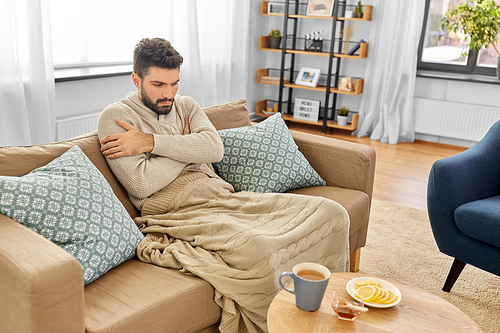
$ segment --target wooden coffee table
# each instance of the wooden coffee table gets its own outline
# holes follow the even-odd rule
[[[369,311],[363,314],[353,322],[346,321],[338,319],[331,306],[332,292],[336,292],[338,298],[349,300],[353,298],[346,291],[346,283],[355,277],[371,277],[369,275],[354,273],[332,273],[322,304],[319,310],[315,312],[308,312],[300,310],[295,304],[295,296],[284,290],[280,291],[272,302],[268,311],[267,320],[268,328],[270,333],[341,332],[483,332],[466,314],[450,303],[424,290],[392,279],[382,278],[396,286],[402,292],[402,301],[394,307],[384,309],[369,307]]]

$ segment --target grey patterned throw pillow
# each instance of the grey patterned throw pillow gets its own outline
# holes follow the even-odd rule
[[[224,156],[222,161],[213,164],[215,169],[219,176],[232,185],[236,191],[249,191],[262,193],[283,192],[298,188],[313,186],[322,186],[326,185],[325,181],[321,178],[298,149],[291,134],[282,118],[281,114],[277,113],[262,122],[252,126],[221,130],[218,131],[224,145]]]
[[[112,268],[133,257],[137,246],[143,236],[119,200],[115,195],[104,177],[78,146],[74,146],[65,153],[48,164],[20,177],[0,176],[0,212],[10,217],[60,246],[77,259],[82,264],[84,284],[88,284]]]

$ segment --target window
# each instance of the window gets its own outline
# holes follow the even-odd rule
[[[213,36],[220,35],[228,38],[235,25],[231,15],[236,2],[232,0],[193,1],[177,0],[149,0],[145,1],[131,0],[49,0],[53,60],[55,67],[80,67],[106,65],[132,64],[132,54],[136,44],[143,38],[162,37],[172,42],[177,50],[182,54],[190,52],[193,43],[199,44],[201,49],[211,50],[207,55],[200,50],[200,57],[217,57],[227,61],[227,54],[231,52],[226,43],[214,44]]]
[[[424,20],[419,49],[418,70],[429,70],[456,73],[477,74],[482,75],[495,76],[498,55],[492,45],[485,49],[481,49],[478,53],[475,49],[469,49],[468,43],[461,29],[456,33],[452,32],[447,32],[445,28],[441,28],[441,22],[449,8],[455,8],[458,4],[466,2],[466,0],[426,0],[426,16]],[[461,55],[464,50],[468,50],[468,57],[462,59]],[[496,4],[500,6],[500,0],[495,0]]]
[[[101,64],[127,62],[132,63],[132,52],[136,43],[143,37],[157,37],[157,35],[168,35],[165,26],[160,27],[158,22],[165,22],[157,12],[169,12],[165,5],[159,6],[158,1],[148,1],[148,5],[152,4],[152,8],[157,7],[158,10],[146,10],[145,5],[133,0],[112,1],[92,0],[78,0],[74,1],[60,0],[50,0],[50,13],[52,32],[53,61],[56,67],[70,65]]]

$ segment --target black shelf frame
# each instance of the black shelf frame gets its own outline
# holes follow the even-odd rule
[[[296,53],[287,53],[287,39],[292,37],[292,49],[295,50],[298,37],[297,36],[298,17],[290,17],[290,15],[299,15],[299,5],[304,5],[298,0],[285,0],[285,10],[283,24],[283,31],[282,35],[285,36],[285,40],[282,44],[281,49],[281,65],[278,104],[278,112],[283,113],[282,106],[284,99],[283,95],[285,71],[289,72],[290,83],[294,79],[295,61]],[[337,88],[339,81],[339,75],[341,63],[341,58],[334,57],[335,51],[335,43],[331,42],[330,47],[328,61],[328,67],[326,89],[323,106],[323,119],[322,133],[325,134],[327,130],[327,123],[329,119],[328,114],[328,110],[332,109],[332,120],[334,120],[338,94],[330,91],[332,84],[332,75],[334,75],[333,86]],[[346,0],[335,0],[332,16],[331,41],[334,41],[339,40],[337,52],[341,53],[343,47],[343,43],[342,39],[336,38],[337,27],[337,23],[340,22],[340,31],[344,30],[344,20],[338,20],[339,14],[339,10],[342,10],[342,15],[345,15],[346,4]],[[292,114],[293,96],[293,88],[289,87],[286,114]],[[290,63],[290,67],[285,70],[286,56],[291,56]],[[294,12],[290,13],[291,2],[294,2]],[[293,25],[292,31],[289,31],[289,19]],[[331,93],[333,95],[331,108],[329,105]],[[333,61],[336,60],[335,68],[335,72],[331,73],[334,67]],[[342,4],[342,9],[339,8]]]

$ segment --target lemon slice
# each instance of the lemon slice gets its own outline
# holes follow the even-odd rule
[[[359,281],[355,283],[355,289],[357,289],[363,286],[371,285],[376,286],[382,288],[382,285],[376,282],[370,281],[371,280],[366,280],[364,281]]]
[[[359,281],[355,283],[355,288],[356,290],[363,286],[368,285],[368,282],[370,281]]]
[[[384,289],[377,286],[373,286],[377,289],[377,293],[373,301],[376,301],[380,299],[384,294]]]
[[[388,291],[388,292],[390,296],[388,299],[383,302],[383,303],[388,304],[392,303],[397,300],[398,296],[393,292],[389,290]]]
[[[370,285],[366,285],[361,287],[356,291],[355,296],[359,299],[364,299],[365,302],[370,302],[375,299],[378,293],[379,289],[375,286]]]
[[[384,288],[381,284],[370,280],[363,280],[355,283],[355,287],[356,291],[355,294],[356,298],[363,300],[363,298],[365,302],[371,302],[385,304],[389,304],[394,302],[397,300],[398,296],[393,292]]]
[[[378,299],[374,300],[377,303],[383,303],[389,299],[390,297],[389,291],[384,289],[382,294]]]

